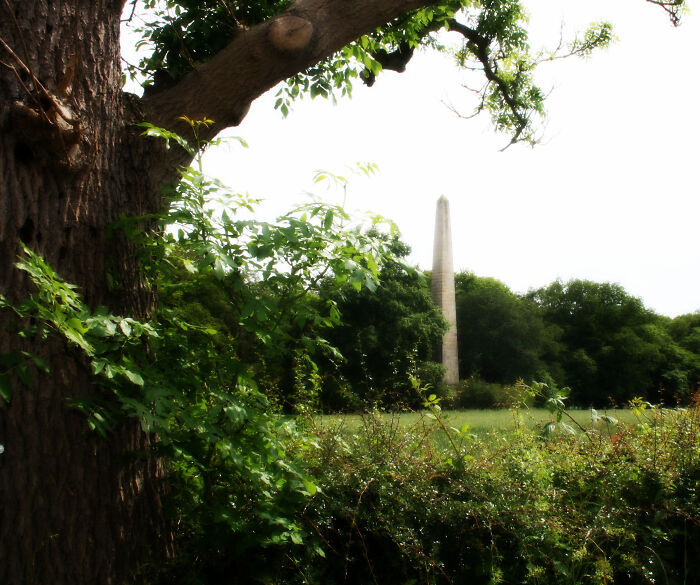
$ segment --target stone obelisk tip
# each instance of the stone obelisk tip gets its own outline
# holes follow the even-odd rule
[[[446,370],[443,380],[446,384],[455,385],[459,382],[458,356],[454,275],[452,252],[452,241],[450,221],[449,202],[443,194],[437,201],[434,242],[432,280],[431,289],[433,300],[441,309],[450,326],[444,336],[441,351],[441,361]]]

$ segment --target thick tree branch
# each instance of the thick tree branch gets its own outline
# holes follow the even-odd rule
[[[371,31],[408,11],[430,5],[434,0],[305,0],[299,0],[281,15],[241,33],[224,49],[207,63],[199,66],[171,88],[144,98],[143,103],[147,121],[186,134],[186,125],[177,119],[180,115],[196,119],[210,118],[215,122],[208,130],[208,139],[227,127],[237,125],[245,116],[252,101],[281,81],[312,66],[362,35]]]
[[[392,70],[400,73],[404,72],[408,63],[414,55],[414,48],[409,46],[408,43],[402,43],[396,51],[389,52],[381,50],[371,55],[381,65],[383,70]],[[364,70],[362,80],[369,88],[373,85],[376,78],[375,74],[368,70]]]

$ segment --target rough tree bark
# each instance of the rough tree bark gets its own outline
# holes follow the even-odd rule
[[[177,115],[216,120],[211,135],[242,120],[252,100],[281,80],[308,67],[354,39],[407,10],[431,3],[426,0],[300,0],[286,13],[247,31],[206,65],[196,69],[174,87],[143,101],[121,92],[118,25],[125,0],[0,0],[0,294],[19,300],[29,292],[25,277],[13,267],[22,241],[41,254],[68,281],[77,283],[89,306],[107,304],[113,311],[146,316],[152,300],[139,281],[139,273],[128,245],[106,241],[105,228],[122,214],[137,215],[159,210],[159,187],[175,178],[175,165],[184,161],[175,149],[165,152],[153,141],[142,140],[131,123],[144,119],[179,131]],[[158,464],[151,459],[131,456],[146,449],[149,440],[136,425],[126,425],[105,441],[86,435],[83,417],[67,408],[65,398],[97,392],[80,358],[59,345],[36,341],[25,347],[50,362],[51,375],[40,377],[33,388],[17,388],[9,405],[0,400],[0,538],[0,582],[7,584],[108,584],[135,581],[134,573],[150,552],[163,553],[168,540],[160,526],[160,486]],[[0,353],[17,346],[0,321]],[[117,291],[107,288],[105,274],[108,269],[120,278]]]
[[[149,155],[127,126],[136,114],[121,91],[119,36],[120,2],[87,0],[67,2],[2,2],[0,24],[0,292],[13,299],[23,298],[28,288],[22,273],[12,268],[20,240],[43,255],[69,281],[78,283],[89,305],[110,304],[116,311],[147,312],[149,298],[139,287],[137,270],[125,247],[104,240],[104,228],[122,214],[138,214],[157,207],[156,191],[143,171]],[[126,579],[138,556],[157,537],[159,517],[158,465],[151,459],[125,456],[145,449],[148,440],[135,424],[123,426],[109,442],[85,435],[85,420],[66,405],[65,398],[94,392],[88,375],[77,355],[67,355],[62,344],[37,344],[25,348],[48,359],[52,371],[32,388],[17,388],[9,407],[0,406],[0,443],[5,447],[0,459],[0,583],[108,583]],[[117,294],[109,294],[104,276],[108,260],[123,283]],[[2,332],[0,353],[17,343]],[[126,252],[118,255],[108,253],[113,247]]]

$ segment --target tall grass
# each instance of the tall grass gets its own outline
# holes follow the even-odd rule
[[[484,437],[490,433],[512,430],[522,427],[532,430],[540,428],[553,418],[551,413],[545,409],[537,408],[524,408],[517,410],[504,409],[479,409],[442,411],[442,419],[451,427],[461,429],[468,425],[468,432],[479,437]],[[361,428],[367,415],[357,414],[322,415],[319,419],[320,426],[354,432]],[[387,422],[394,421],[405,429],[423,425],[428,411],[418,411],[399,413],[376,413],[372,414]],[[614,425],[593,421],[592,410],[569,410],[567,411],[582,427],[614,432]],[[609,416],[614,418],[622,423],[631,424],[638,422],[638,417],[632,409],[612,409],[604,412]]]

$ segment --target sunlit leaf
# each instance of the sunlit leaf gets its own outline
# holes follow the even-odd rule
[[[0,373],[0,395],[5,401],[9,403],[11,399],[12,393],[12,385],[10,380],[8,376],[4,374]]]

